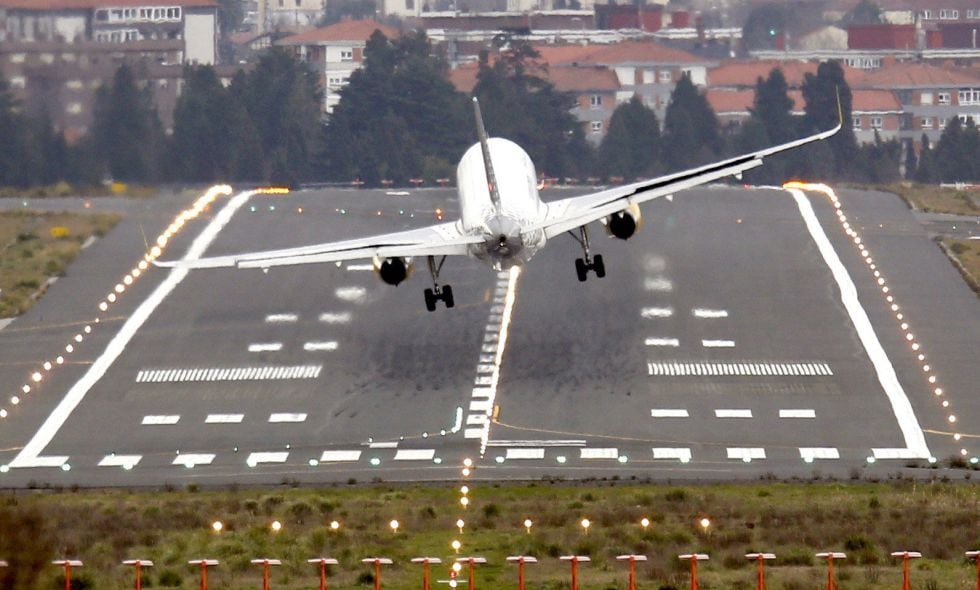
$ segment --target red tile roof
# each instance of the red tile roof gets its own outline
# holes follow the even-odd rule
[[[477,82],[477,75],[479,71],[479,65],[475,62],[461,65],[449,71],[449,80],[456,89],[467,94],[471,93]]]
[[[748,88],[753,87],[759,77],[767,78],[773,69],[778,67],[782,72],[789,86],[799,88],[802,84],[806,73],[816,74],[819,63],[813,62],[787,61],[783,62],[772,60],[748,61],[736,61],[732,60],[708,71],[707,78],[709,87],[717,87]],[[842,66],[848,83],[861,76],[861,71],[847,66]]]
[[[651,41],[629,41],[620,43],[605,45],[544,45],[534,47],[540,52],[542,60],[552,65],[613,65],[629,63],[653,63],[676,64],[704,63],[704,59],[685,51],[664,46]]]
[[[559,66],[545,68],[538,73],[553,83],[558,90],[573,92],[600,91],[615,91],[621,87],[614,71],[604,67],[585,67]],[[457,90],[466,93],[471,93],[476,84],[479,67],[476,63],[462,64],[449,72],[449,80]]]
[[[726,90],[708,89],[705,96],[712,109],[716,114],[731,113],[748,113],[754,102],[755,93],[751,90]],[[791,91],[787,94],[793,101],[792,111],[797,114],[803,113],[805,102],[800,91]]]
[[[888,90],[865,90],[857,89],[852,91],[852,112],[861,113],[884,112],[899,112],[903,110],[901,103],[892,91]]]
[[[65,10],[82,10],[105,7],[158,6],[205,7],[215,7],[219,4],[214,0],[0,0],[0,8],[40,11]]]
[[[980,84],[980,77],[966,69],[948,69],[924,64],[902,63],[896,63],[866,73],[859,79],[851,83],[851,87],[878,88],[940,87],[944,86],[973,85]]]
[[[398,37],[398,30],[373,20],[347,20],[325,27],[314,29],[276,41],[276,45],[314,45],[320,43],[349,41],[366,42],[376,30],[380,30],[389,39]]]

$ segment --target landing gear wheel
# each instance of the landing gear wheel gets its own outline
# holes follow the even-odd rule
[[[453,293],[452,289],[450,285],[444,285],[441,290],[442,291],[441,296],[447,308],[454,308],[454,300]]]
[[[597,254],[593,258],[592,268],[595,272],[597,278],[603,278],[605,275],[605,270],[604,263],[602,255]]]
[[[436,296],[431,289],[426,288],[424,291],[425,302],[426,308],[429,312],[434,312],[436,308]]]
[[[588,267],[585,262],[582,258],[577,258],[575,261],[575,267],[578,279],[581,283],[587,280]]]

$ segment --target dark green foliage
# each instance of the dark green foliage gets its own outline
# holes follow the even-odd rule
[[[808,146],[799,152],[800,159],[807,164],[804,169],[810,179],[860,179],[860,170],[854,165],[858,158],[858,148],[851,120],[852,98],[851,91],[845,80],[843,69],[837,61],[822,62],[818,67],[816,75],[809,73],[805,75],[802,92],[806,102],[806,112],[803,118],[803,129],[805,133],[814,133],[833,128],[843,118],[842,130],[827,141]],[[838,96],[840,106],[838,110]]]
[[[971,118],[965,126],[957,117],[952,117],[948,123],[935,149],[934,160],[937,175],[942,182],[961,182],[974,181],[980,178],[980,134]]]
[[[600,146],[598,158],[599,170],[603,176],[620,176],[630,179],[642,176],[651,176],[662,172],[660,134],[659,124],[655,113],[644,105],[636,95],[630,101],[622,104],[614,111],[610,121],[608,131]]]
[[[49,567],[49,561],[54,558],[54,541],[48,528],[42,511],[37,508],[1,507],[0,512],[0,553],[9,566],[0,569],[0,588],[7,590],[30,590],[36,587],[40,573]]]
[[[721,152],[723,146],[718,120],[703,94],[700,94],[686,73],[676,84],[666,111],[664,126],[664,144],[671,147],[663,153],[669,171],[678,170],[692,167],[715,160]]]
[[[92,134],[96,149],[106,170],[114,179],[129,182],[152,182],[158,179],[161,171],[160,163],[163,152],[163,135],[149,86],[139,89],[134,72],[124,63],[116,72],[111,85],[101,87],[97,93]]]
[[[241,103],[223,87],[211,67],[186,67],[184,73],[184,88],[175,108],[172,147],[172,173],[175,178],[193,182],[208,182],[227,179],[232,177],[235,144],[230,141],[239,130],[233,123],[241,120]]]

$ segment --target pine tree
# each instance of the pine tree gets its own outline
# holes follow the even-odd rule
[[[149,88],[139,89],[135,77],[130,67],[124,64],[117,69],[111,85],[100,87],[96,94],[95,117],[93,132],[98,152],[110,175],[117,180],[139,182],[151,182],[159,177],[163,138],[162,131]]]
[[[209,182],[229,179],[231,172],[231,152],[227,145],[233,131],[228,106],[230,98],[211,66],[185,67],[183,90],[174,110],[174,127],[172,143],[173,174],[177,179],[187,182]]]
[[[842,130],[828,140],[833,155],[830,168],[835,179],[851,179],[857,173],[853,167],[858,155],[858,148],[851,121],[851,112],[852,98],[851,91],[844,78],[844,72],[839,62],[821,62],[815,75],[809,73],[805,75],[802,91],[806,102],[806,113],[803,120],[804,132],[811,133],[827,130],[837,125],[839,120],[843,119]],[[808,164],[812,170],[816,166],[824,168],[823,163],[816,163],[811,160]],[[819,153],[811,149],[807,156],[811,157]]]
[[[705,98],[692,83],[689,76],[685,74],[676,84],[666,111],[664,125],[664,143],[672,147],[664,153],[669,170],[677,170],[691,167],[711,161],[719,155],[723,146],[718,119]]]
[[[619,105],[611,116],[608,131],[599,148],[599,171],[604,176],[621,176],[628,179],[644,176],[651,176],[662,172],[660,130],[656,114],[642,103],[635,94],[629,102]]]
[[[0,76],[0,139],[0,186],[23,186],[27,184],[27,180],[24,175],[24,156],[27,141],[24,117],[20,113],[18,103],[5,80]]]
[[[938,181],[938,172],[935,161],[935,156],[931,148],[929,139],[925,133],[923,133],[920,142],[921,143],[920,152],[914,178],[917,182],[925,184],[934,183]]]

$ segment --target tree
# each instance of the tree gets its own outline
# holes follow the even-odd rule
[[[743,27],[742,36],[744,46],[748,50],[773,49],[777,48],[777,42],[780,38],[784,39],[789,17],[788,9],[781,4],[769,3],[755,7],[749,14]]]
[[[856,6],[843,17],[842,21],[843,25],[856,24],[862,25],[867,24],[879,24],[883,23],[881,8],[877,4],[871,0],[861,0]]]
[[[737,153],[744,153],[791,141],[798,136],[798,122],[792,114],[793,102],[788,95],[788,85],[780,68],[774,68],[766,79],[761,77],[757,79],[753,106],[750,110],[751,119],[741,130],[736,139]],[[780,184],[795,174],[799,167],[795,153],[783,153],[768,158],[764,166],[747,172],[746,177],[748,181],[757,184]]]
[[[0,139],[0,172],[0,186],[25,186],[29,182],[25,176],[24,157],[27,144],[25,121],[20,111],[20,106],[10,89],[7,81],[0,77]]]
[[[96,95],[93,131],[97,150],[106,168],[113,178],[124,181],[147,182],[156,180],[160,170],[160,156],[162,152],[163,134],[149,88],[139,89],[134,75],[129,65],[123,64],[117,70],[110,86],[101,86]]]
[[[971,119],[965,126],[958,117],[952,117],[944,130],[936,147],[935,160],[938,169],[939,179],[943,182],[967,182],[980,178],[976,158],[980,156],[977,146],[980,142],[977,130]]]
[[[230,179],[232,168],[228,143],[233,133],[231,114],[228,107],[231,98],[210,66],[188,67],[183,73],[184,87],[175,107],[172,146],[172,172],[178,180],[193,182],[209,182]]]
[[[802,92],[806,103],[803,121],[803,132],[808,134],[831,129],[842,119],[842,129],[827,141],[833,155],[829,168],[834,178],[841,179],[852,179],[856,173],[854,164],[858,156],[858,148],[851,121],[852,93],[844,77],[844,71],[838,62],[829,61],[819,64],[816,75],[809,73],[805,74]],[[815,160],[817,153],[813,146],[825,143],[820,142],[803,148],[798,156],[806,163],[811,174],[817,168],[823,168],[823,164]]]
[[[918,164],[915,170],[914,179],[918,182],[926,184],[938,182],[938,173],[935,161],[935,156],[930,146],[930,142],[926,134],[923,132],[920,142],[921,146],[918,160]]]
[[[642,176],[651,176],[662,172],[660,132],[659,123],[655,113],[641,102],[635,94],[629,102],[619,105],[613,113],[609,123],[608,131],[599,148],[599,172],[605,176],[620,176],[630,179]]]
[[[720,133],[718,120],[703,94],[700,94],[686,73],[675,86],[665,113],[664,132],[664,143],[671,147],[664,154],[669,170],[677,170],[709,162],[720,154],[723,144]]]

